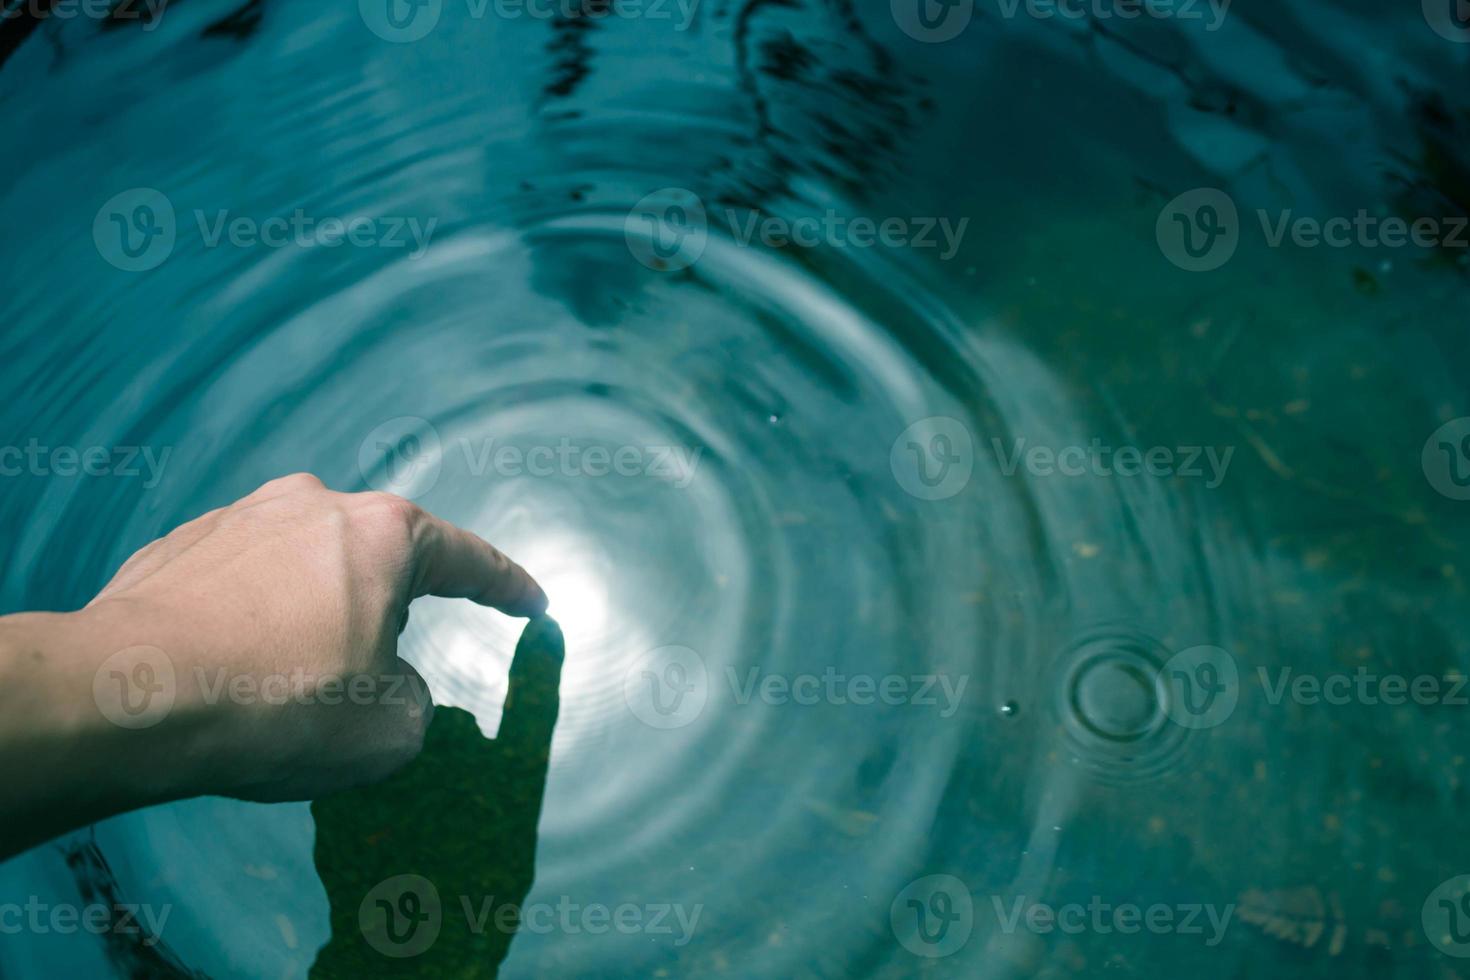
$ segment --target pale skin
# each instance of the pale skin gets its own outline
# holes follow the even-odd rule
[[[411,600],[426,595],[468,599],[514,616],[538,616],[546,611],[547,596],[527,573],[488,543],[389,493],[334,493],[308,474],[274,480],[233,504],[203,515],[136,552],[87,606],[72,613],[20,613],[0,620],[0,859],[119,812],[203,794],[269,802],[310,799],[384,778],[417,756],[434,707],[421,677],[396,651]],[[173,670],[172,706],[143,728],[119,726],[100,705],[115,653],[138,647],[161,652]]]

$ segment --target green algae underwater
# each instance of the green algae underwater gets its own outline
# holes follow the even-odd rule
[[[517,644],[498,737],[484,738],[472,714],[456,708],[436,708],[420,757],[385,782],[320,799],[310,807],[316,822],[315,864],[330,901],[331,938],[318,954],[309,976],[326,980],[373,976],[482,978],[496,976],[519,924],[519,910],[533,882],[538,822],[544,796],[551,739],[557,718],[564,639],[556,621],[542,616],[529,622]]]

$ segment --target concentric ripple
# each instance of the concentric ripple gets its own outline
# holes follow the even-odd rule
[[[493,541],[545,584],[568,645],[530,903],[667,908],[698,916],[692,933],[522,929],[504,966],[506,976],[911,976],[931,963],[939,976],[1238,975],[1265,954],[1237,932],[1204,963],[1195,947],[1007,931],[992,913],[998,902],[1096,892],[1110,899],[1224,901],[1340,868],[1386,892],[1360,904],[1375,929],[1440,858],[1405,855],[1383,814],[1426,786],[1456,826],[1460,723],[1276,709],[1248,684],[1257,665],[1327,668],[1396,642],[1399,618],[1452,666],[1452,618],[1420,592],[1453,575],[1446,542],[1434,539],[1387,599],[1361,598],[1394,563],[1329,553],[1348,527],[1390,524],[1388,510],[1338,512],[1283,488],[1311,462],[1372,459],[1352,438],[1307,427],[1326,355],[1258,310],[1215,316],[1127,249],[1155,222],[1118,203],[1154,177],[1088,169],[979,145],[1003,110],[976,84],[927,89],[922,67],[970,80],[997,36],[976,20],[971,47],[914,52],[885,7],[717,2],[672,37],[643,22],[477,18],[448,2],[418,40],[384,39],[348,4],[284,0],[227,11],[193,0],[148,34],[57,19],[4,65],[46,99],[0,94],[16,128],[0,209],[25,246],[0,272],[2,443],[146,448],[154,465],[96,480],[27,472],[0,495],[5,610],[79,607],[136,547],[282,473],[311,469],[337,490],[389,489]],[[329,933],[307,809],[206,798],[125,815],[0,870],[5,893],[68,896],[103,863],[128,901],[173,907],[167,954],[204,975],[303,976]],[[519,622],[465,602],[420,600],[400,644],[441,703],[467,708],[494,735]],[[1037,471],[1012,453],[1147,440],[1215,440],[1239,450],[1229,484]],[[746,218],[925,214],[976,219],[953,257],[842,242],[767,247],[736,235]],[[221,213],[256,223],[297,214],[419,228],[422,248],[214,240]],[[27,934],[0,948],[4,976],[108,976],[104,946]],[[1222,367],[1247,349],[1251,379],[1277,365],[1303,392],[1227,396]],[[104,244],[115,208],[124,230],[149,235],[138,256]],[[1029,201],[1079,193],[1076,215],[1031,214]],[[928,946],[914,912],[964,927]],[[1385,341],[1373,333],[1360,362],[1327,365],[1356,380]],[[1116,307],[1112,279],[1138,282],[1139,309]],[[970,204],[1021,198],[1009,223]],[[1035,163],[1042,189],[1007,182]],[[1242,295],[1279,278],[1248,269]],[[1262,436],[1297,441],[1288,462]]]
[[[1184,749],[1190,730],[1171,723],[1169,712],[1170,689],[1163,672],[1170,653],[1157,640],[1123,629],[1099,629],[1083,637],[1063,654],[1057,669],[1061,677],[1056,705],[1074,759],[1104,778],[1116,780],[1147,780],[1171,771],[1171,759]]]
[[[177,211],[229,206],[255,214],[368,207],[438,221],[431,245],[418,257],[403,252],[209,249],[183,220],[170,256],[147,280],[107,274],[105,298],[50,298],[57,315],[154,316],[168,340],[139,350],[101,333],[87,357],[93,374],[41,373],[25,404],[75,407],[63,429],[174,447],[172,470],[155,489],[73,484],[27,522],[11,592],[61,582],[75,602],[134,546],[276,474],[308,468],[340,489],[388,488],[498,544],[544,583],[568,643],[532,902],[633,902],[703,910],[699,941],[687,949],[645,934],[520,934],[506,969],[522,975],[648,975],[677,956],[683,973],[732,961],[760,976],[794,975],[822,949],[906,956],[885,939],[854,935],[855,923],[886,923],[888,903],[930,860],[931,832],[955,777],[1008,700],[1029,720],[1056,698],[1071,749],[1108,777],[1166,765],[1146,671],[1163,654],[1083,647],[1040,675],[1024,666],[1037,637],[1019,628],[1065,595],[1109,593],[1056,558],[1095,502],[1005,475],[982,438],[1015,431],[1042,440],[1076,423],[1079,412],[1037,359],[993,335],[980,312],[952,313],[908,259],[882,250],[756,248],[713,223],[692,262],[651,262],[637,237],[638,203],[675,186],[717,212],[729,201],[794,216],[818,207],[782,199],[770,160],[718,112],[622,113],[607,130],[577,118],[506,125],[496,102],[456,90],[422,109],[386,81],[362,94],[376,110],[348,123],[298,92],[291,117],[262,118],[247,134],[209,133],[219,153],[233,140],[270,141],[272,160],[318,152],[324,126],[331,156],[287,183],[249,182],[236,198],[184,160],[154,155],[143,174],[103,178],[154,183]],[[304,970],[326,928],[299,810],[213,802],[126,816],[100,832],[129,890],[182,903],[191,890],[269,871],[268,897],[246,911],[197,905],[169,939],[182,961],[210,973],[245,961],[260,975]],[[438,702],[471,709],[487,733],[495,731],[518,623],[464,602],[418,602],[401,650],[425,675]],[[609,152],[635,124],[643,143],[735,159],[731,172],[709,180],[694,163],[635,170]],[[112,514],[114,530],[69,578],[46,567],[65,516]],[[155,855],[148,840],[185,838],[208,822],[252,828],[250,856],[195,846]],[[966,467],[937,483],[918,468],[937,437]],[[375,47],[361,55],[388,79],[404,69]],[[850,211],[840,194],[807,182],[811,201]],[[776,887],[784,894],[778,917],[752,906]],[[1015,794],[1033,775],[997,782]]]

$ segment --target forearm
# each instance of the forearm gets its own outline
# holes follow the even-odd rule
[[[106,603],[69,614],[27,613],[0,618],[0,777],[7,789],[0,797],[0,860],[57,835],[124,811],[194,794],[191,774],[202,771],[197,739],[182,731],[189,723],[171,712],[141,716],[141,727],[127,728],[108,717],[130,720],[117,712],[128,692],[106,667],[114,652],[150,642],[148,620]]]

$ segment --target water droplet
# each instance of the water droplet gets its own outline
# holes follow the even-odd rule
[[[1019,704],[1014,700],[1007,700],[999,709],[1002,716],[1007,717],[1013,717],[1019,713]]]

